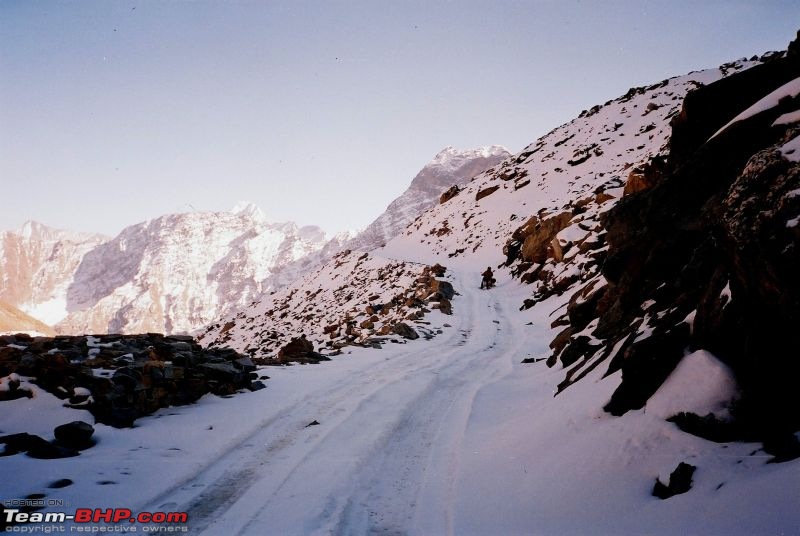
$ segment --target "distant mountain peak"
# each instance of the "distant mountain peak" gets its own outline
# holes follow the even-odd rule
[[[230,211],[233,214],[246,216],[256,220],[265,220],[265,216],[262,210],[254,203],[245,201],[238,201]]]
[[[489,145],[470,149],[462,150],[458,149],[451,145],[448,145],[438,152],[434,157],[423,169],[434,167],[442,167],[450,169],[458,168],[464,161],[479,158],[494,158],[501,157],[505,158],[511,154],[506,148],[500,145]]]
[[[456,184],[465,184],[477,175],[505,160],[511,154],[501,145],[491,145],[473,149],[460,150],[450,145],[439,151],[429,163],[424,166],[414,178],[406,191],[390,203],[386,210],[347,245],[350,249],[369,250],[379,247],[402,232],[416,217],[437,203],[442,192]]]
[[[40,239],[53,241],[66,240],[77,243],[92,241],[104,241],[110,237],[97,233],[93,233],[67,230],[52,227],[33,220],[28,220],[22,224],[20,228],[15,231],[7,231],[27,240],[34,239]]]

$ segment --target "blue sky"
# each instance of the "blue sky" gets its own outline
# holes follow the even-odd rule
[[[55,2],[6,0],[0,3],[0,191],[5,199],[0,216],[0,229],[16,228],[29,218],[57,227],[114,234],[128,225],[169,212],[230,209],[240,199],[258,204],[270,220],[317,224],[331,232],[367,225],[407,185],[419,169],[446,144],[462,148],[501,143],[514,152],[593,105],[621,95],[631,87],[770,50],[784,49],[799,28],[800,3],[793,1],[500,1],[496,2],[372,1],[321,2],[217,1],[65,1]]]

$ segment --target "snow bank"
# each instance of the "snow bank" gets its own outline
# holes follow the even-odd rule
[[[669,377],[647,403],[645,411],[665,419],[681,412],[689,412],[701,415],[711,413],[723,417],[727,415],[727,406],[737,393],[737,385],[731,370],[712,354],[704,350],[698,350],[684,357]]]

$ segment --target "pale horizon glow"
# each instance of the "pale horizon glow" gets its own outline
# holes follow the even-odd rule
[[[464,150],[498,143],[514,153],[591,106],[622,95],[630,88],[772,50],[783,50],[796,34],[800,8],[794,1],[630,1],[370,2],[158,2],[89,0],[80,2],[0,2],[0,184],[5,202],[0,218],[0,229],[16,229],[29,219],[58,228],[115,235],[126,226],[172,212],[229,210],[241,199],[259,206],[270,221],[294,221],[301,225],[318,225],[330,233],[365,227],[405,188],[423,165],[448,144]]]

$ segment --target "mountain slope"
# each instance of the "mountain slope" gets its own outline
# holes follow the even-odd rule
[[[415,339],[421,335],[430,339],[436,334],[426,326],[430,323],[422,318],[434,308],[449,315],[453,293],[451,283],[435,278],[444,276],[444,268],[389,260],[372,254],[347,250],[336,255],[323,266],[286,287],[261,298],[259,302],[210,326],[198,336],[198,341],[207,346],[227,346],[260,358],[274,359],[289,342],[301,336],[308,342],[310,351],[337,353],[346,346],[361,345],[378,347],[387,341],[398,342],[400,338]]]
[[[312,226],[300,228],[293,223],[269,223],[254,206],[245,206],[237,212],[195,213],[168,215],[126,228],[116,237],[88,252],[81,261],[66,295],[69,315],[55,327],[63,333],[109,333],[154,332],[179,333],[192,331],[227,312],[244,306],[260,295],[273,268],[298,259],[323,246],[327,240],[322,230]]]
[[[45,336],[53,336],[56,332],[49,326],[18,309],[4,302],[0,301],[0,333],[18,333],[39,334]]]
[[[26,222],[19,231],[0,231],[0,299],[50,324],[55,324],[67,315],[66,293],[76,270],[85,254],[109,238],[103,236],[59,230],[34,222]]]
[[[684,98],[690,90],[751,66],[758,62],[739,61],[725,66],[676,77],[645,87],[630,89],[624,96],[586,110],[577,118],[553,130],[498,166],[476,177],[451,199],[427,212],[385,249],[387,256],[419,260],[457,263],[463,258],[468,263],[480,261],[494,265],[503,260],[502,251],[513,232],[532,217],[543,219],[554,217],[570,209],[570,203],[585,211],[597,211],[608,199],[621,197],[623,188],[635,166],[665,152],[670,132],[668,121],[679,112]]]

